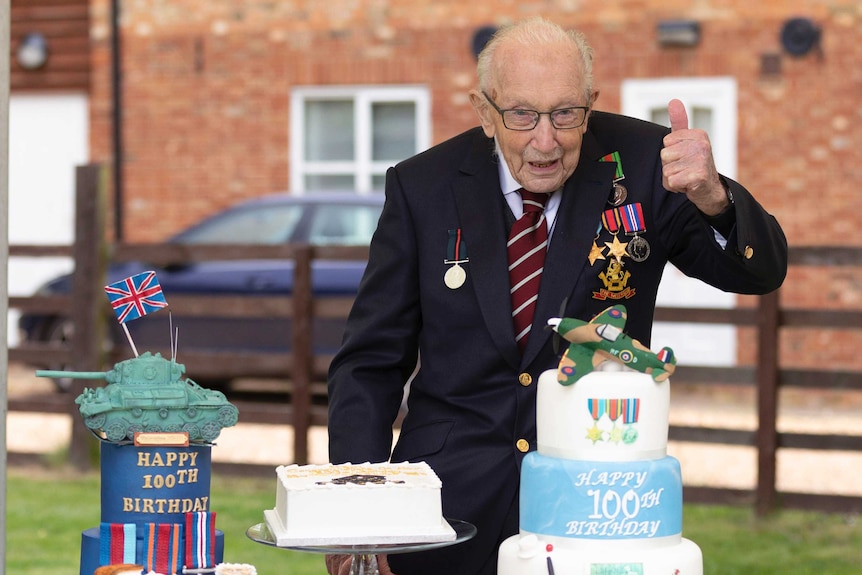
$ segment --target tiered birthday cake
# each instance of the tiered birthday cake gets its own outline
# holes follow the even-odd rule
[[[498,552],[498,574],[508,575],[702,575],[702,553],[696,544],[682,537],[682,482],[679,462],[666,454],[669,404],[669,378],[676,366],[670,348],[655,354],[622,332],[626,317],[624,306],[613,306],[588,323],[570,319],[553,319],[548,323],[570,344],[557,370],[548,370],[540,376],[537,393],[537,450],[522,460],[520,496],[520,533],[504,541]]]
[[[276,469],[277,481],[275,508],[264,511],[265,523],[279,546],[384,544],[453,541],[456,537],[455,531],[442,516],[441,481],[426,462],[414,463],[392,463],[324,465],[280,466]]]
[[[92,575],[101,566],[126,565],[128,569],[170,575],[181,573],[212,573],[223,558],[224,534],[215,529],[216,513],[210,510],[211,443],[223,428],[237,424],[238,410],[220,392],[205,389],[188,379],[183,379],[184,365],[148,353],[118,363],[108,372],[70,372],[38,371],[39,376],[107,380],[108,386],[85,390],[76,400],[85,423],[100,439],[101,479],[101,524],[82,532],[80,575]]]

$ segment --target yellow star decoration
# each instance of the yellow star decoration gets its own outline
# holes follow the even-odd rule
[[[621,262],[623,256],[627,255],[626,250],[627,242],[620,242],[617,236],[615,235],[612,242],[605,242],[605,244],[609,249],[609,253],[616,258],[617,262]]]
[[[592,440],[594,445],[599,441],[601,441],[603,432],[597,427],[596,422],[592,427],[587,430],[587,434],[586,438]]]
[[[615,425],[614,426],[609,435],[609,440],[617,444],[622,440],[623,434],[623,430]]]
[[[601,248],[593,241],[592,247],[588,257],[591,267],[598,259],[604,260],[606,259],[603,253],[604,248]]]

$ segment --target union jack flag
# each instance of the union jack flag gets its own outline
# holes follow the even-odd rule
[[[110,284],[104,288],[119,322],[124,323],[138,318],[168,306],[166,300],[154,271],[149,271],[138,274],[117,282]]]

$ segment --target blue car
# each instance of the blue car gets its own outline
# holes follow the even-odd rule
[[[258,244],[305,243],[316,245],[368,246],[383,207],[383,194],[365,195],[318,192],[307,196],[279,194],[241,203],[206,219],[171,238],[169,243],[190,244]],[[155,270],[169,305],[172,294],[194,295],[286,295],[292,292],[293,260],[227,260],[209,261],[159,268],[141,261],[111,265],[107,273],[106,285],[148,270]],[[212,316],[173,318],[174,327],[178,327],[180,360],[183,350],[284,352],[290,345],[290,321],[286,319],[219,317],[214,309]],[[312,289],[315,297],[355,295],[367,262],[353,260],[314,260],[312,267]],[[69,341],[74,327],[70,319],[64,316],[25,314],[18,320],[22,340],[40,342]],[[163,311],[126,324],[139,351],[169,349],[170,334],[167,313]],[[316,353],[333,353],[340,344],[344,321],[319,320],[314,324],[312,346]],[[37,291],[41,295],[62,294],[71,292],[71,275],[65,275],[48,282]],[[115,346],[129,346],[117,323],[112,322],[111,337]],[[61,390],[69,389],[70,379],[58,379],[54,381]],[[63,366],[39,366],[59,369]],[[212,385],[224,382],[206,382]]]

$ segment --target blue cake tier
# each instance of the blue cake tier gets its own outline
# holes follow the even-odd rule
[[[210,512],[211,445],[196,445],[173,447],[136,446],[131,444],[117,444],[103,441],[100,445],[101,473],[101,522],[111,524],[131,524],[135,526],[135,563],[144,564],[145,525],[150,524],[177,524],[185,526],[186,512]],[[100,564],[100,530],[97,526],[82,532],[80,575],[91,575]],[[223,560],[224,534],[217,529],[215,539],[215,563]],[[181,538],[178,542],[180,565],[186,563],[181,554],[184,550],[186,534],[183,526]]]
[[[573,540],[608,541],[654,540],[670,537],[678,538],[682,530],[682,482],[679,461],[669,456],[653,460],[622,462],[604,462],[573,460],[550,457],[531,451],[522,462],[520,496],[520,531]]]

